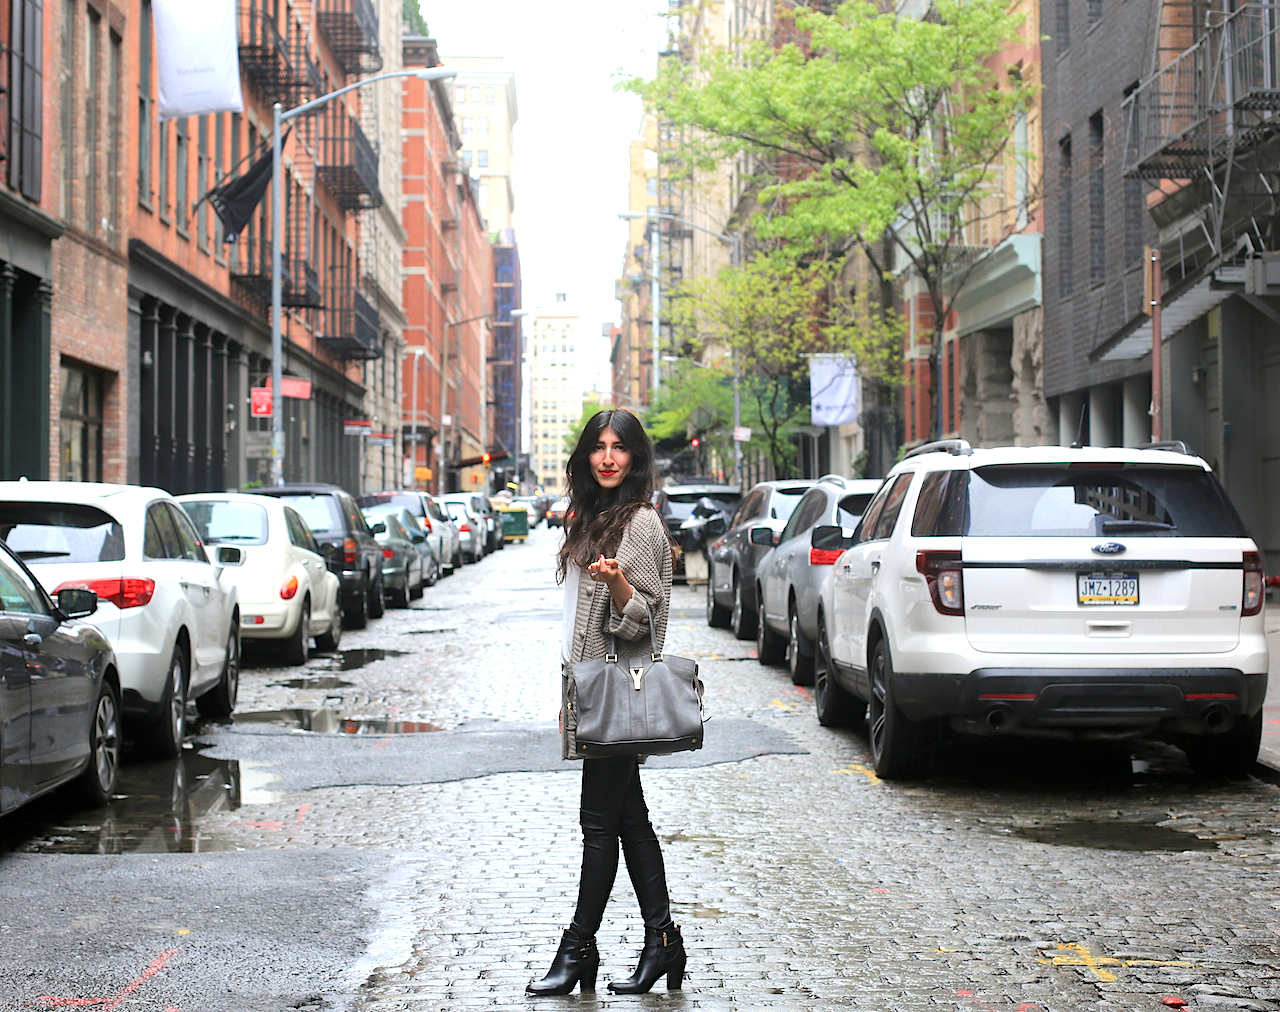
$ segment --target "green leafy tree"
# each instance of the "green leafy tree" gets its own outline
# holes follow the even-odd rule
[[[578,420],[564,435],[563,439],[566,453],[571,454],[576,447],[579,438],[588,420],[598,412],[612,406],[594,400],[588,399],[583,402],[583,410]]]
[[[1000,55],[1017,37],[1024,18],[1009,13],[1007,0],[937,0],[926,19],[908,19],[867,0],[852,0],[828,14],[807,7],[794,12],[795,27],[806,45],[750,43],[739,53],[712,51],[695,66],[668,59],[652,81],[626,81],[662,118],[683,129],[673,156],[685,165],[708,169],[744,155],[773,174],[759,180],[760,209],[753,223],[760,237],[807,246],[862,249],[882,279],[894,269],[885,249],[917,275],[935,307],[930,357],[936,379],[947,315],[981,256],[981,245],[1027,210],[1008,206],[997,183],[1007,167],[1015,118],[1030,105],[1035,90]]]
[[[671,456],[687,453],[694,438],[701,444],[692,456],[698,461],[692,470],[702,474],[712,470],[706,465],[715,457],[726,471],[730,469],[725,463],[733,458],[732,429],[732,381],[730,372],[723,362],[707,365],[692,359],[681,359],[664,381],[645,416],[645,424],[659,450]]]
[[[420,0],[403,0],[403,16],[406,29],[408,34],[427,37],[429,32],[427,23],[421,12]]]

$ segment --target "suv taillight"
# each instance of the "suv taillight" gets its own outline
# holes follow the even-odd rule
[[[104,579],[78,580],[65,582],[56,588],[52,596],[56,599],[57,593],[64,588],[85,589],[94,591],[100,599],[108,601],[120,609],[125,609],[144,606],[151,602],[155,589],[155,581],[147,578],[106,578]]]
[[[809,561],[810,565],[833,565],[839,557],[843,554],[843,550],[839,549],[822,549],[811,547],[809,555]]]
[[[938,612],[947,615],[962,616],[964,612],[961,555],[960,551],[923,550],[917,552],[916,563],[918,571],[925,576],[934,605]]]
[[[344,563],[349,564],[354,564],[357,560],[357,551],[358,547],[354,538],[348,537],[344,539],[343,547],[344,555]]]
[[[1262,611],[1265,595],[1265,576],[1263,560],[1259,552],[1245,552],[1243,556],[1244,577],[1243,582],[1243,594],[1241,614],[1245,616],[1255,615]]]

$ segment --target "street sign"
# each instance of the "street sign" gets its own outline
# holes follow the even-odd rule
[[[378,433],[370,432],[368,438],[368,446],[373,447],[395,447],[395,433],[385,432]]]
[[[735,442],[746,442],[750,440],[752,436],[752,431],[751,427],[739,426],[734,428],[733,433],[733,438]]]
[[[251,417],[269,417],[273,414],[272,393],[270,387],[253,387],[250,392]]]
[[[372,430],[372,421],[362,420],[353,420],[349,419],[344,421],[344,435],[367,436],[371,434]]]
[[[285,398],[309,400],[312,394],[312,381],[296,377],[284,376],[281,382],[282,393]],[[272,388],[272,379],[268,377],[266,383],[266,388],[269,392]]]
[[[246,431],[241,435],[245,456],[249,458],[270,458],[272,448],[272,431]]]

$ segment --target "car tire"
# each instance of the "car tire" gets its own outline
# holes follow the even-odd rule
[[[814,690],[816,713],[819,724],[825,727],[848,727],[865,719],[867,707],[865,703],[851,694],[840,685],[835,677],[824,618],[819,616],[818,632],[813,660]]]
[[[332,610],[330,624],[327,631],[316,636],[315,643],[318,651],[329,652],[335,652],[339,650],[342,636],[343,627],[341,610],[336,600]]]
[[[310,658],[310,624],[311,608],[309,596],[304,596],[296,630],[282,645],[283,658],[288,665],[295,666],[304,665]]]
[[[118,774],[121,748],[120,709],[119,699],[113,684],[104,677],[90,724],[89,755],[86,767],[75,782],[77,792],[86,803],[94,807],[101,807],[109,802],[114,792]]]
[[[141,744],[152,755],[159,758],[172,758],[180,754],[185,736],[186,726],[186,708],[189,666],[185,650],[180,642],[175,645],[166,677],[166,682],[160,703],[159,717],[147,724]]]
[[[714,584],[709,575],[707,583],[706,620],[709,627],[718,628],[726,628],[730,627],[731,610],[717,603],[714,594]]]
[[[380,571],[368,595],[368,616],[374,619],[381,618],[385,612],[384,581]]]
[[[433,587],[437,583],[440,576],[440,564],[432,553],[429,557],[430,564],[424,577],[424,587]]]
[[[368,603],[369,595],[366,587],[362,585],[353,602],[353,606],[344,610],[344,621],[347,627],[353,629],[362,629],[367,627],[369,616]]]
[[[782,662],[785,656],[785,641],[770,629],[762,608],[756,615],[756,636],[757,658],[762,665],[776,665]],[[762,602],[764,598],[757,587],[757,601]]]
[[[1251,773],[1257,761],[1263,725],[1263,715],[1261,710],[1251,718],[1239,718],[1230,730],[1217,735],[1185,740],[1182,745],[1189,762],[1197,774],[1208,777],[1241,778]]]
[[[804,654],[801,643],[802,634],[798,614],[793,600],[789,608],[788,619],[788,629],[789,633],[785,648],[786,660],[793,684],[799,686],[812,686],[814,682],[814,658]]]
[[[232,626],[228,633],[224,666],[220,679],[214,687],[196,699],[197,709],[201,716],[209,719],[224,720],[230,718],[234,710],[238,693],[241,657],[241,642],[238,613],[232,618]]]
[[[897,707],[893,693],[892,663],[887,641],[881,638],[874,651],[869,672],[871,700],[868,707],[869,733],[874,770],[882,779],[913,779],[927,774],[931,755],[930,726],[908,720]]]
[[[730,627],[737,640],[751,640],[756,634],[756,615],[747,606],[743,596],[743,588],[735,573],[733,586],[734,590],[734,601],[730,618]]]

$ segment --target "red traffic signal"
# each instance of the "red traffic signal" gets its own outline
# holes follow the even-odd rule
[[[481,460],[484,465],[489,465],[491,461],[491,454],[486,452],[482,454]]]
[[[691,442],[692,447],[696,448],[700,446],[700,438],[694,437]]]

